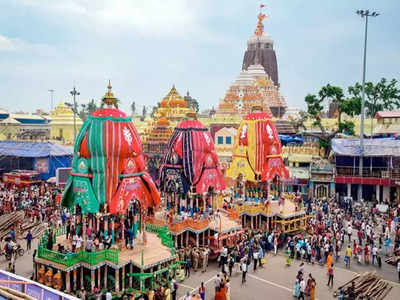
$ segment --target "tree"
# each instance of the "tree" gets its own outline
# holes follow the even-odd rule
[[[305,101],[307,104],[307,113],[309,118],[313,120],[313,125],[318,127],[321,132],[317,135],[309,133],[307,134],[319,137],[319,145],[325,149],[326,156],[327,154],[328,156],[332,139],[339,133],[346,133],[354,136],[354,123],[350,121],[343,121],[342,118],[343,113],[345,113],[349,116],[353,116],[360,113],[360,104],[357,98],[352,97],[346,98],[341,87],[328,84],[319,90],[318,95],[309,94],[305,97]],[[337,128],[331,131],[327,130],[322,123],[322,113],[324,109],[324,103],[326,100],[334,103],[337,107]]]
[[[199,104],[197,100],[197,99],[192,98],[191,103],[186,104],[188,105],[188,108],[192,108],[197,114],[199,111]]]
[[[151,116],[153,118],[155,113],[160,106],[160,102],[158,102],[157,105],[152,107]]]
[[[94,99],[92,99],[86,104],[81,104],[80,106],[76,103],[75,108],[73,104],[74,103],[69,103],[67,102],[64,104],[71,108],[72,111],[77,115],[84,121],[86,120],[89,115],[93,112],[98,109],[98,107]]]
[[[400,88],[397,87],[397,79],[392,79],[389,83],[386,78],[382,78],[379,82],[375,84],[371,82],[365,82],[365,99],[366,115],[371,118],[371,137],[373,133],[373,120],[378,112],[384,110],[392,110],[396,108],[400,108]],[[348,88],[349,95],[351,95],[361,103],[362,93],[362,86],[360,83],[356,83],[355,85]]]
[[[289,123],[292,125],[296,132],[300,132],[302,130],[307,130],[307,129],[304,123],[306,122],[309,117],[308,113],[304,111],[300,111],[298,116],[291,116],[291,114],[288,118]]]
[[[136,111],[136,105],[135,101],[132,101],[131,106],[132,115],[134,115]]]
[[[145,105],[143,107],[141,120],[144,121],[145,117],[146,117],[147,109]]]

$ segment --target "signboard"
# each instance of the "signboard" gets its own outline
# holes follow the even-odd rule
[[[69,176],[72,169],[73,168],[57,168],[56,171],[56,184],[59,185],[65,185],[67,182]]]
[[[35,161],[35,170],[39,172],[40,173],[49,173],[49,159],[47,158],[36,158]]]

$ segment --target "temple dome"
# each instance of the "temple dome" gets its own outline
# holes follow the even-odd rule
[[[177,91],[174,85],[173,86],[169,92],[164,98],[160,104],[161,107],[186,107],[186,102],[183,98]]]
[[[258,43],[263,44],[268,44],[272,46],[273,46],[274,42],[272,38],[268,33],[264,32],[261,32],[263,33],[259,36],[255,34],[254,34],[248,39],[247,44],[248,46],[253,45]]]
[[[157,127],[166,127],[170,125],[170,123],[168,119],[164,117],[163,117],[159,119],[156,124]]]

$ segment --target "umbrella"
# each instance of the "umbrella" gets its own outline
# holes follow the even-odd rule
[[[56,177],[50,177],[47,181],[47,183],[50,183],[55,184],[56,182]]]

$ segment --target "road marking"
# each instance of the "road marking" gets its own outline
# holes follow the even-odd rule
[[[216,275],[213,276],[206,281],[204,282],[204,286],[205,286],[210,282],[216,278]],[[192,293],[200,288],[200,286],[199,286],[195,288],[190,287],[191,289],[190,294],[192,294]],[[190,286],[186,286],[180,283],[178,283],[178,286],[181,285],[184,287],[188,287]],[[179,300],[184,300],[185,296],[181,296],[183,297],[179,298]]]
[[[273,282],[268,281],[264,279],[263,279],[251,274],[247,274],[247,276],[258,280],[273,286],[286,290],[290,292],[292,292],[292,289],[286,287],[275,283]]]
[[[289,288],[286,287],[276,283],[263,279],[251,274],[247,274],[247,276],[263,282],[268,284],[285,290],[290,292],[291,294],[293,291],[293,289]],[[318,300],[317,298],[314,299]]]
[[[194,290],[196,288],[186,285],[185,285],[181,283],[179,283],[179,287],[180,286],[187,288],[191,290]]]

